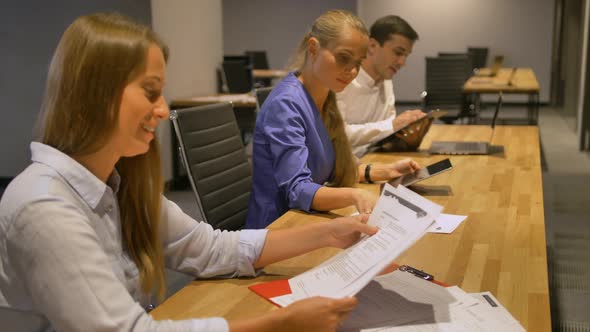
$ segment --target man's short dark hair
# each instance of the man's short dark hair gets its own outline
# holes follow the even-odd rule
[[[374,22],[370,29],[370,37],[378,41],[381,46],[388,40],[390,39],[392,34],[398,34],[403,36],[414,42],[419,39],[417,32],[411,27],[409,23],[400,17],[395,15],[388,15],[381,18]]]

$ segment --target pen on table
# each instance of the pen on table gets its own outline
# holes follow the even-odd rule
[[[418,277],[429,281],[433,281],[434,280],[434,276],[425,272],[412,267],[407,265],[403,265],[398,268],[402,271],[405,271],[413,274]]]

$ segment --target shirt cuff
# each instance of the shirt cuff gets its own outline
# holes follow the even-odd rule
[[[301,189],[298,194],[296,198],[292,196],[290,200],[289,208],[294,209],[299,209],[310,213],[313,199],[317,190],[323,186],[313,182],[301,183]]]
[[[389,134],[393,133],[395,130],[394,126],[393,125],[393,120],[394,120],[396,116],[394,115],[386,119],[383,124],[382,131],[387,132],[389,132]]]
[[[264,229],[255,230],[249,229],[247,230],[241,230],[240,233],[238,249],[238,263],[237,276],[241,277],[244,276],[256,276],[258,272],[254,268],[254,264],[258,259],[261,253],[265,243],[268,230]]]
[[[229,325],[227,321],[223,318],[217,317],[212,318],[204,319],[198,319],[192,320],[192,329],[190,330],[199,331],[223,332],[229,332]]]

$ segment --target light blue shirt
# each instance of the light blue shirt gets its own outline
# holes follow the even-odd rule
[[[228,324],[223,318],[177,321],[154,321],[145,309],[150,303],[150,297],[141,291],[137,266],[122,247],[120,214],[116,196],[120,180],[116,170],[105,184],[84,167],[68,156],[49,146],[34,141],[31,145],[33,163],[10,183],[0,202],[0,305],[39,314],[46,318],[56,331],[228,331]],[[176,204],[162,197],[161,237],[165,256],[165,266],[202,278],[217,276],[255,276],[254,264],[261,252],[266,236],[266,230],[233,232],[214,230],[208,224],[196,221],[182,212]]]
[[[290,74],[278,84],[266,99],[257,118],[253,139],[253,182],[248,211],[246,228],[264,228],[290,209],[309,211],[316,191],[332,178],[335,164],[335,154],[333,146],[319,112],[312,98],[294,74]]]

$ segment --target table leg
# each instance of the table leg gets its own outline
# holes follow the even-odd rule
[[[538,123],[539,101],[539,93],[530,93],[528,98],[527,113],[528,121],[530,125],[537,125]]]

